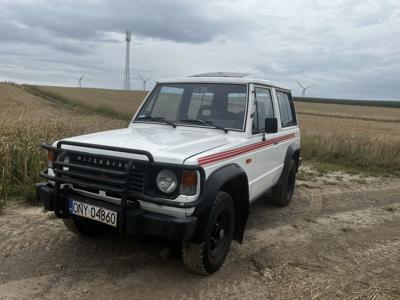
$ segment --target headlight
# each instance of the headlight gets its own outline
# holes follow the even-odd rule
[[[66,155],[63,160],[64,163],[69,163],[70,161],[70,157],[67,155]],[[65,171],[69,171],[69,167],[63,167],[62,169]]]
[[[176,175],[173,171],[166,169],[162,169],[158,174],[156,178],[156,182],[158,189],[164,193],[168,194],[173,192],[176,190],[177,186],[177,179]]]

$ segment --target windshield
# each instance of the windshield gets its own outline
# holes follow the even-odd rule
[[[180,84],[158,84],[136,117],[135,122],[152,122],[190,126],[203,126],[218,129],[244,130],[247,99],[247,85],[237,84],[186,83]]]

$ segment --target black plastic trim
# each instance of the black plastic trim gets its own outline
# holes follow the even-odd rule
[[[123,180],[107,179],[84,174],[76,173],[78,172],[60,170],[58,169],[54,169],[55,174],[66,175],[72,177],[80,178],[85,179],[94,180],[105,183],[105,184],[118,185],[124,185],[128,183],[128,180],[126,179]]]
[[[57,143],[57,149],[60,151],[65,150],[69,150],[67,149],[62,149],[61,146],[64,145],[74,146],[87,148],[100,149],[110,151],[127,153],[134,154],[143,155],[147,157],[150,162],[154,162],[154,158],[150,152],[143,150],[131,149],[127,148],[123,148],[111,146],[102,145],[86,143],[62,140]]]
[[[73,184],[94,189],[105,190],[116,193],[122,193],[126,190],[123,188],[117,188],[110,186],[106,185],[89,183],[82,181],[69,178],[47,175],[46,170],[39,173],[40,176],[51,181],[53,181],[59,184]]]
[[[88,219],[75,215],[70,215],[67,208],[69,199],[73,199],[79,201],[108,209],[118,212],[118,231],[122,234],[127,233],[133,235],[152,235],[162,237],[174,242],[183,242],[189,240],[195,231],[197,223],[197,217],[174,217],[148,212],[141,209],[139,205],[134,205],[130,202],[124,204],[124,207],[102,201],[80,196],[71,191],[66,191],[57,195],[57,191],[55,187],[44,183],[41,183],[36,186],[38,199],[43,205],[46,210],[56,212],[56,203],[60,207],[66,208],[63,215],[58,212],[58,217],[70,217],[87,220]]]
[[[42,145],[41,143],[41,148],[48,150],[57,151],[58,151],[58,148],[48,144],[43,143]]]
[[[236,164],[228,164],[216,170],[209,175],[204,185],[204,193],[199,199],[195,210],[193,216],[198,217],[198,224],[193,239],[194,242],[201,242],[207,229],[212,208],[217,194],[225,184],[241,176],[245,176],[247,181],[247,176],[244,170]],[[249,199],[248,182],[246,182],[245,187],[247,189],[244,194],[247,194],[247,199],[232,199],[235,201],[244,201],[241,211],[238,211],[238,215],[239,219],[236,220],[236,224],[238,232],[235,232],[235,239],[241,242],[246,224],[248,215]]]
[[[125,176],[129,173],[128,172],[112,171],[114,170],[101,169],[88,166],[81,165],[70,163],[63,162],[59,161],[55,161],[54,164],[57,167],[66,167],[70,168],[75,169],[92,172],[94,173],[111,175],[117,177],[121,177]]]
[[[300,149],[296,144],[292,144],[288,146],[288,147],[285,158],[284,165],[281,175],[278,181],[281,182],[285,182],[286,178],[287,178],[287,174],[289,171],[290,161],[292,158],[295,152],[300,150]]]

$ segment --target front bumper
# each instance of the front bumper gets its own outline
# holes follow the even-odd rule
[[[118,216],[119,222],[118,227],[120,232],[136,236],[141,235],[150,235],[162,237],[175,242],[181,242],[190,240],[195,231],[197,223],[197,217],[180,218],[156,214],[144,211],[137,205],[127,205],[122,211],[119,206],[93,199],[79,196],[73,194],[67,190],[58,190],[54,187],[45,183],[40,183],[36,185],[37,200],[41,202],[46,210],[50,211],[54,211],[57,216],[61,218],[66,218],[69,216],[67,207],[69,197],[71,196],[80,201],[94,204],[98,206],[114,210],[118,212]]]

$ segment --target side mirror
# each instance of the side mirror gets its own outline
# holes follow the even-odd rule
[[[268,133],[277,133],[278,131],[278,125],[277,118],[266,118],[265,121],[265,132]]]

